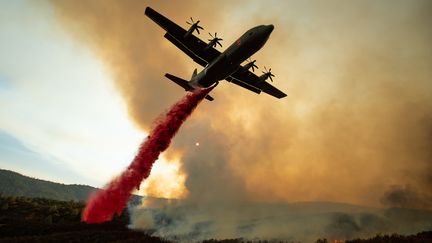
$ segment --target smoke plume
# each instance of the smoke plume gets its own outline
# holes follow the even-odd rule
[[[173,105],[167,113],[156,122],[156,126],[151,130],[147,139],[142,143],[136,156],[132,162],[126,170],[122,172],[120,176],[111,181],[104,189],[99,191],[92,195],[87,204],[82,216],[82,220],[91,223],[98,223],[111,220],[115,213],[120,214],[126,205],[132,191],[140,185],[143,179],[147,178],[150,174],[153,163],[157,160],[160,153],[166,150],[170,144],[172,139],[175,135],[184,121],[188,118],[199,103],[213,88],[209,88],[196,91],[192,93],[188,93],[185,97]]]
[[[146,131],[150,126],[149,120],[183,92],[169,81],[152,82],[167,72],[188,78],[197,65],[163,37],[164,31],[142,14],[149,5],[186,29],[185,21],[191,17],[199,19],[207,32],[216,32],[224,39],[222,51],[248,29],[261,24],[275,24],[275,29],[263,49],[253,56],[260,69],[271,66],[276,76],[273,84],[288,94],[288,98],[277,100],[264,94],[258,95],[222,81],[213,93],[216,102],[203,103],[198,115],[187,122],[182,129],[187,136],[177,136],[166,155],[180,159],[185,178],[185,197],[183,201],[164,204],[153,200],[153,207],[134,211],[131,228],[156,228],[159,235],[175,235],[227,238],[232,236],[271,237],[303,239],[307,237],[333,235],[352,237],[380,232],[401,232],[404,227],[412,232],[431,229],[431,225],[412,211],[401,213],[413,225],[391,223],[396,211],[390,213],[362,208],[363,212],[374,217],[360,216],[356,207],[328,207],[320,204],[313,206],[290,204],[301,201],[328,201],[379,207],[404,206],[430,210],[432,187],[432,65],[432,2],[427,0],[400,1],[396,0],[310,1],[186,1],[86,1],[79,4],[72,0],[51,1],[63,29],[87,46],[105,62],[127,104],[131,119]],[[362,222],[373,219],[372,229]],[[330,229],[342,224],[341,231]],[[200,139],[200,147],[194,146],[196,139]],[[207,36],[200,34],[200,39],[207,40]]]

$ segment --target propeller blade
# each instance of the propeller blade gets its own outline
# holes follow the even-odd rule
[[[215,48],[216,48],[218,44],[221,48],[222,46],[223,45],[219,42],[223,40],[222,38],[218,38],[217,36],[217,32],[214,33],[214,36],[212,33],[208,32],[209,36],[213,39],[208,39],[209,43],[209,45]]]
[[[253,73],[255,70],[255,68],[258,69],[258,66],[255,64],[256,60],[254,60],[252,61],[249,57],[247,60],[248,63],[245,65],[248,65],[249,68],[252,68]]]
[[[262,71],[264,79],[267,80],[265,79],[270,79],[271,82],[273,82],[272,76],[273,77],[275,77],[275,75],[271,73],[271,69],[270,67],[267,71],[267,69],[264,65],[264,70],[266,71]],[[255,66],[254,64],[253,66]]]

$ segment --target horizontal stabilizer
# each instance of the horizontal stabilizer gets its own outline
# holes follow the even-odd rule
[[[185,89],[185,91],[192,91],[195,89],[190,86],[189,87],[189,82],[185,80],[167,73],[165,76],[166,77],[172,81]],[[208,95],[204,98],[210,101],[212,101],[215,99],[209,95]]]
[[[185,89],[185,91],[190,91],[194,89],[190,86],[189,87],[188,81],[185,80],[172,75],[167,73],[166,75],[165,73],[165,77],[166,77],[177,84]]]

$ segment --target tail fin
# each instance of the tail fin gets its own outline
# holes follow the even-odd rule
[[[190,91],[194,89],[190,86],[189,87],[188,81],[185,80],[172,75],[167,73],[166,75],[165,73],[165,77],[166,77],[177,84],[185,89],[185,91]]]

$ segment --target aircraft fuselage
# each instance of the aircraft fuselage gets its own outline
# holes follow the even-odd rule
[[[220,80],[222,80],[229,76],[240,68],[241,68],[240,64],[259,50],[265,44],[274,28],[274,25],[260,25],[249,30],[238,39],[228,48],[204,68],[204,69],[191,79],[189,85],[194,88],[204,88],[209,87]]]

